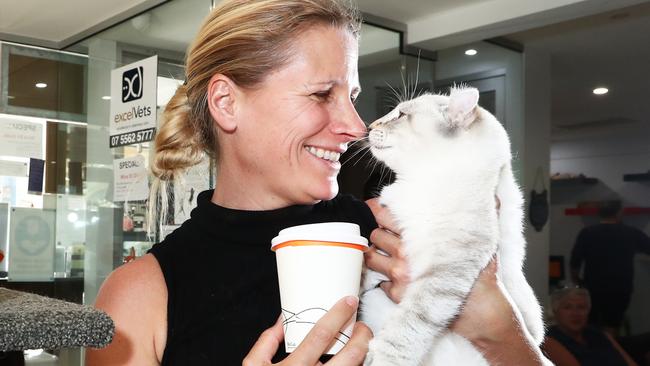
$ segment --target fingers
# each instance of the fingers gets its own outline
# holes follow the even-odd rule
[[[403,285],[396,282],[389,281],[385,281],[380,283],[380,287],[394,303],[400,303],[403,297],[404,293],[406,289],[406,285]]]
[[[321,318],[294,352],[288,357],[291,361],[301,365],[313,365],[317,363],[319,358],[329,347],[337,334],[351,319],[358,306],[358,299],[352,295],[340,300]]]
[[[366,205],[367,204],[371,210],[379,226],[392,232],[398,234],[400,231],[396,222],[388,209],[380,204],[378,198],[374,198],[366,201]]]
[[[398,255],[390,256],[390,257],[377,252],[375,248],[370,248],[364,255],[366,267],[383,274],[391,280],[391,281],[401,283],[408,283],[410,279],[407,262],[403,256]]]
[[[404,257],[400,252],[401,244],[401,239],[393,233],[380,228],[374,230],[371,234],[370,239],[371,243],[377,248],[383,251],[389,255],[399,257]]]
[[[282,323],[282,317],[280,316],[274,325],[263,332],[258,339],[253,347],[245,358],[242,363],[243,366],[249,366],[270,365],[271,361],[284,337]]]
[[[352,336],[344,348],[333,357],[326,365],[331,366],[356,365],[361,365],[368,350],[368,344],[373,335],[371,331],[364,323],[358,322],[355,325]]]

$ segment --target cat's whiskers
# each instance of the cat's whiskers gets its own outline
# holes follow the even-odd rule
[[[385,82],[386,84],[390,89],[392,91],[394,100],[388,100],[396,102],[395,105],[390,105],[391,109],[393,108],[402,102],[402,97],[398,91],[392,86],[387,82]],[[385,97],[385,98],[390,97],[390,95],[386,96]]]
[[[343,166],[355,157],[359,155],[360,153],[365,151],[366,153],[371,150],[369,150],[369,146],[366,138],[363,139],[355,141],[355,143],[360,143],[360,146],[355,146],[356,150],[356,151],[352,152],[350,156],[343,162],[340,164]]]

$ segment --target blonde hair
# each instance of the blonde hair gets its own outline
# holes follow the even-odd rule
[[[149,201],[149,223],[158,221],[163,225],[166,218],[168,182],[180,177],[185,170],[198,163],[206,156],[217,160],[219,151],[217,129],[208,109],[207,94],[209,80],[217,73],[227,76],[238,86],[252,88],[261,83],[270,72],[288,63],[292,55],[292,42],[307,28],[321,24],[344,28],[358,38],[361,24],[359,13],[349,0],[224,0],[215,7],[207,17],[187,52],[185,84],[179,87],[167,105],[161,117],[161,125],[157,133],[151,170],[154,178]],[[155,217],[160,206],[161,219]]]

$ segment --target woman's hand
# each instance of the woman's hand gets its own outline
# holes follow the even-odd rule
[[[358,299],[351,296],[338,301],[316,324],[299,346],[286,358],[276,365],[282,366],[299,365],[320,365],[319,358],[328,348],[338,333],[352,317],[358,306]],[[244,366],[259,366],[273,365],[271,361],[284,337],[281,316],[274,326],[262,333],[258,340],[241,364]],[[372,337],[371,331],[364,323],[356,322],[352,336],[345,346],[333,357],[325,365],[359,365],[363,363],[368,349],[368,343]]]
[[[385,275],[390,280],[380,283],[381,287],[392,301],[396,303],[400,302],[407,285],[411,281],[405,254],[401,247],[401,240],[398,228],[388,209],[380,204],[377,197],[366,201],[380,227],[372,231],[370,239],[373,244],[369,250],[365,252],[365,262],[368,268]],[[387,255],[378,252],[378,250],[384,251]]]

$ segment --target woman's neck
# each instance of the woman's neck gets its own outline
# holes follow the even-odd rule
[[[211,199],[212,202],[220,206],[232,209],[256,211],[269,210],[290,206],[293,204],[280,199],[275,195],[267,192],[266,188],[261,186],[250,180],[243,180],[229,175],[229,169],[217,169],[217,173],[214,192]]]

